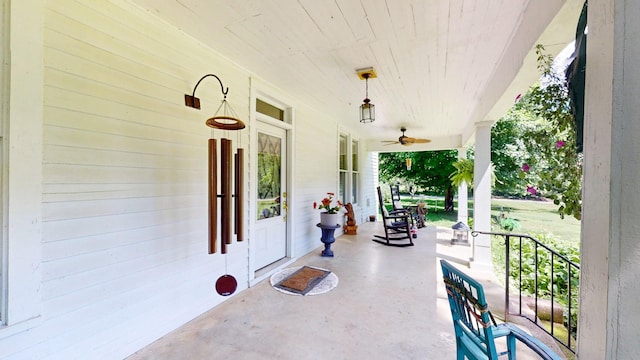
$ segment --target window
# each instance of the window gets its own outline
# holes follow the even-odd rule
[[[359,161],[358,154],[359,144],[357,140],[353,140],[348,134],[341,134],[339,140],[339,199],[345,203],[358,204],[358,195],[359,173],[358,174]]]
[[[282,161],[282,142],[281,138],[258,132],[258,169],[257,214],[257,219],[261,220],[281,215],[281,206],[280,195],[282,192],[281,175]]]
[[[279,120],[284,122],[284,114],[285,114],[284,110],[265,102],[259,99],[256,99],[256,111],[263,114]]]
[[[358,203],[358,186],[359,182],[358,181],[359,177],[358,162],[358,141],[352,140],[352,144],[351,148],[352,148],[351,154],[352,162],[351,161],[352,169],[352,174],[351,179],[352,177],[351,185],[352,203]]]
[[[347,143],[348,139],[346,135],[340,135],[339,144],[339,200],[345,203],[350,202],[347,196],[347,187],[348,163],[348,150]]]

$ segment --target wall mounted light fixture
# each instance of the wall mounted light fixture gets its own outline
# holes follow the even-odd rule
[[[214,74],[208,74],[204,76],[197,82],[191,95],[185,94],[185,105],[196,109],[200,109],[200,99],[194,96],[198,86],[204,79],[211,76],[216,78],[220,83],[223,99],[221,104],[216,111],[215,115],[206,121],[206,125],[213,128],[227,130],[239,130],[245,128],[244,122],[239,119],[236,114],[228,103],[226,99],[229,89],[228,87],[225,89],[220,78]],[[221,108],[223,113],[219,115]]]
[[[371,103],[368,97],[368,79],[377,77],[375,70],[371,67],[367,68],[361,69],[356,70],[358,76],[361,80],[365,80],[366,86],[366,95],[362,105],[360,107],[360,122],[365,123],[370,123],[375,121],[375,105]]]

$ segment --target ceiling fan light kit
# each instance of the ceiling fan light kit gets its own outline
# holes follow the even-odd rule
[[[371,67],[367,68],[356,70],[358,76],[361,80],[365,80],[366,86],[366,93],[365,98],[362,105],[360,105],[360,123],[371,123],[375,121],[375,105],[371,103],[368,97],[368,79],[377,77],[375,70]]]

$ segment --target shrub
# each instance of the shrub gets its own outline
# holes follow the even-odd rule
[[[504,218],[500,221],[500,225],[502,229],[508,232],[511,232],[515,230],[520,228],[520,223],[518,220],[511,218]]]
[[[501,216],[494,216],[493,219],[494,221],[503,231],[510,232],[520,228],[520,222],[516,219],[508,217],[504,217],[501,213]]]

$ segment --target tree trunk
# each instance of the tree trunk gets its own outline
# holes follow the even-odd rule
[[[454,202],[453,189],[452,187],[448,187],[446,191],[444,205],[444,211],[446,212],[450,212],[454,211]]]

